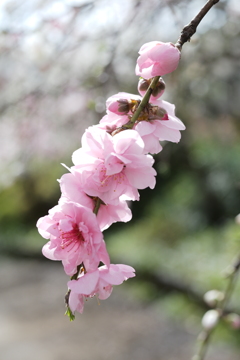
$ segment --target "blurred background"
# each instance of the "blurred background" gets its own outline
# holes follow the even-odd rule
[[[105,113],[105,101],[111,95],[121,91],[137,93],[137,78],[134,71],[138,51],[143,43],[154,40],[176,42],[184,25],[196,15],[206,1],[166,0],[58,0],[1,0],[0,5],[0,205],[0,316],[1,320],[0,349],[4,360],[27,359],[63,360],[67,359],[186,360],[193,354],[196,338],[201,328],[201,318],[207,308],[202,299],[203,294],[210,289],[223,289],[227,286],[222,272],[240,251],[240,227],[234,221],[240,210],[240,4],[238,0],[221,1],[207,14],[190,43],[184,44],[180,65],[174,73],[165,76],[166,90],[163,99],[176,104],[176,114],[187,126],[179,144],[166,143],[162,152],[155,157],[155,167],[158,172],[156,189],[141,191],[141,201],[132,204],[133,220],[127,224],[115,224],[104,234],[112,261],[131,265],[136,268],[138,276],[120,287],[115,288],[112,296],[99,307],[94,299],[87,302],[83,316],[79,314],[73,324],[63,315],[67,279],[60,264],[44,259],[40,251],[45,242],[37,232],[36,221],[58,202],[60,192],[57,180],[66,170],[61,163],[71,166],[71,153],[80,147],[81,137],[86,127],[97,123]],[[215,333],[207,359],[236,360],[240,358],[240,333],[222,323]],[[240,286],[238,284],[229,307],[239,313]]]

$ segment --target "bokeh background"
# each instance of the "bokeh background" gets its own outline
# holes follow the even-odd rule
[[[130,264],[136,268],[138,276],[120,287],[115,288],[112,296],[99,307],[94,299],[87,302],[84,313],[72,324],[62,315],[65,311],[63,301],[67,281],[60,264],[46,260],[40,253],[45,240],[37,233],[36,221],[58,202],[60,192],[57,180],[67,171],[60,163],[71,166],[71,153],[81,146],[81,137],[86,127],[97,123],[105,113],[105,101],[111,95],[121,91],[136,93],[137,81],[134,71],[138,51],[143,43],[154,40],[176,42],[184,25],[196,15],[205,1],[167,0],[58,0],[1,0],[0,5],[0,183],[0,316],[1,320],[0,349],[4,360],[24,359],[67,360],[79,359],[172,360],[190,359],[200,327],[200,320],[207,308],[201,298],[204,293],[213,288],[224,289],[226,285],[223,272],[240,250],[240,228],[234,220],[240,210],[240,6],[239,0],[221,1],[207,14],[190,43],[184,44],[180,65],[174,73],[165,76],[166,90],[163,99],[176,104],[176,114],[187,126],[179,144],[166,143],[162,152],[155,156],[155,167],[158,172],[156,189],[141,191],[141,201],[131,204],[133,219],[129,224],[115,224],[105,232],[105,239],[113,262]],[[221,323],[214,335],[208,359],[236,360],[240,358],[240,333]],[[229,307],[239,313],[240,286],[237,286]]]

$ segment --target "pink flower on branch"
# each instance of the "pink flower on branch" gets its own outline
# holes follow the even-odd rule
[[[156,180],[155,179],[156,172],[152,166],[154,161],[151,155],[145,155],[144,150],[144,143],[137,131],[133,130],[123,131],[113,136],[95,126],[88,129],[83,136],[82,141],[82,147],[73,153],[73,163],[76,165],[70,169],[74,174],[78,172],[81,177],[81,182],[86,193],[91,196],[98,196],[105,204],[117,204],[121,195],[124,199],[135,200],[139,200],[139,195],[137,189],[143,189],[147,187],[154,188]]]
[[[90,197],[85,193],[84,188],[81,183],[81,176],[78,172],[74,172],[74,174],[71,173],[63,175],[60,180],[60,184],[62,195],[66,197],[70,201],[74,201],[74,202],[87,207],[93,212],[95,206],[95,202],[94,198]],[[132,217],[132,213],[127,204],[126,201],[119,199],[118,204],[107,204],[103,203],[101,204],[97,214],[97,220],[99,224],[101,231],[107,229],[112,223],[120,221],[125,222],[130,221]]]
[[[180,131],[185,129],[185,126],[180,119],[175,116],[175,106],[167,101],[156,99],[148,105],[147,110],[140,114],[139,119],[132,128],[138,132],[144,142],[145,147],[144,152],[153,154],[158,153],[162,150],[162,147],[158,141],[164,141],[179,142],[181,137]],[[108,115],[104,116],[100,122],[99,127],[106,130],[109,129],[115,129],[128,123],[129,119],[127,115],[118,115],[108,111]],[[143,98],[137,95],[126,93],[119,93],[114,95],[107,100],[107,104],[115,102],[115,103],[120,99],[126,99],[130,104],[130,101],[135,100],[139,101]]]
[[[140,76],[145,79],[149,79],[158,76],[162,76],[169,73],[173,72],[177,68],[180,58],[180,51],[176,48],[174,44],[170,43],[165,43],[157,41],[153,41],[143,45],[140,49],[139,52],[140,55],[137,60],[136,70],[135,71],[137,76]]]
[[[118,115],[126,115],[132,113],[136,104],[140,103],[141,99],[142,98],[138,95],[131,94],[123,92],[120,92],[120,93],[113,95],[107,99],[106,104],[107,109],[107,113],[114,113]]]
[[[165,110],[165,114],[161,120],[141,121],[136,124],[135,129],[139,133],[143,140],[145,145],[145,151],[154,154],[159,152],[162,150],[162,146],[159,143],[159,141],[169,141],[177,143],[181,140],[181,135],[180,130],[184,130],[185,126],[180,119],[175,116],[175,106],[167,101],[161,100],[155,100],[153,104],[160,108]]]
[[[95,215],[90,209],[72,202],[67,202],[60,198],[59,204],[50,210],[48,215],[43,217],[38,220],[37,225],[39,233],[45,238],[50,240],[43,248],[43,255],[52,260],[61,260],[63,264],[65,272],[71,276],[75,274],[77,270],[77,266],[84,262],[85,269],[89,270],[97,268],[100,261],[101,261],[107,265],[110,263],[104,240]]]
[[[112,291],[113,285],[120,285],[126,280],[135,276],[135,270],[131,266],[120,264],[110,264],[110,267],[102,266],[95,270],[85,274],[81,273],[77,280],[72,280],[68,282],[68,288],[71,290],[68,301],[68,305],[73,313],[76,311],[82,313],[84,308],[84,299],[95,296],[95,295],[101,300],[105,300],[110,296]]]
[[[175,115],[175,109],[174,105],[159,99],[165,88],[165,83],[160,76],[176,70],[180,57],[180,52],[173,44],[154,41],[146,44],[141,47],[136,67],[136,74],[141,76],[138,86],[139,93],[144,97],[123,92],[111,96],[106,102],[107,112],[98,125],[88,128],[82,138],[82,147],[74,152],[72,158],[74,166],[69,169],[71,173],[63,175],[59,181],[62,193],[59,204],[49,211],[49,215],[38,219],[37,226],[40,234],[49,241],[43,246],[43,254],[48,258],[54,260],[61,260],[65,271],[72,278],[68,283],[68,289],[65,299],[67,306],[67,314],[73,321],[75,311],[82,313],[85,299],[97,295],[99,299],[107,299],[111,294],[113,285],[118,285],[129,278],[135,276],[135,271],[132,267],[120,264],[116,265],[111,264],[101,232],[115,222],[119,221],[128,222],[132,216],[126,200],[139,200],[138,189],[154,188],[156,181],[156,172],[153,167],[154,159],[149,153],[157,153],[162,150],[161,141],[179,142],[181,135],[180,131],[185,129],[184,124]],[[98,267],[100,262],[106,265]],[[152,87],[148,90],[150,83]]]

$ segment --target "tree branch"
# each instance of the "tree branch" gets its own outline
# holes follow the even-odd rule
[[[228,313],[227,310],[226,306],[227,306],[230,299],[236,283],[236,279],[238,275],[240,267],[240,255],[239,255],[231,267],[228,276],[228,283],[222,300],[218,302],[215,308],[219,315],[219,319],[221,318]],[[199,346],[197,352],[193,357],[192,360],[204,360],[209,342],[211,340],[212,334],[215,328],[215,326],[208,329],[205,327],[200,334],[198,338],[199,342]],[[216,325],[217,327],[217,322]]]
[[[208,0],[207,2],[200,11],[195,17],[196,18],[192,19],[190,23],[184,27],[179,38],[176,43],[175,46],[181,51],[183,44],[189,41],[190,41],[191,38],[196,31],[197,27],[201,21],[207,13],[215,4],[219,2],[219,0]]]

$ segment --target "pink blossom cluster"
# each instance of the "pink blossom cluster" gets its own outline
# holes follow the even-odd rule
[[[135,271],[131,266],[120,264],[111,264],[104,240],[102,232],[115,222],[128,222],[132,216],[127,200],[139,200],[139,189],[154,188],[156,181],[156,172],[153,166],[154,160],[151,154],[156,154],[162,150],[161,141],[179,142],[181,135],[180,130],[184,130],[185,126],[175,115],[175,106],[159,98],[165,90],[165,82],[161,77],[151,95],[150,100],[134,123],[130,122],[142,99],[141,96],[122,92],[112,96],[106,102],[107,112],[98,125],[89,127],[82,136],[81,147],[72,154],[73,166],[60,179],[61,196],[58,204],[50,210],[48,215],[39,219],[37,225],[39,232],[48,241],[43,247],[43,255],[50,259],[62,261],[65,272],[72,278],[68,283],[68,292],[66,296],[66,300],[68,315],[73,318],[76,311],[83,313],[84,299],[95,296],[102,300],[108,298],[112,291],[112,286],[121,284],[125,280],[135,276]],[[140,51],[140,56],[137,62],[136,74],[146,74],[144,78],[140,78],[138,87],[139,93],[143,96],[151,82],[150,78],[173,71],[176,67],[179,60],[179,51],[172,45],[156,42],[143,45]]]

